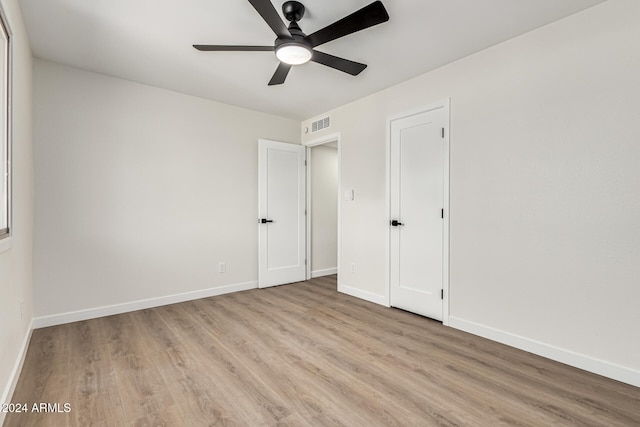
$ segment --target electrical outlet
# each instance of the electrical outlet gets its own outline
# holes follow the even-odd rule
[[[219,263],[219,270],[218,268],[219,273],[226,273],[226,262],[223,261]]]
[[[355,262],[351,262],[350,265],[350,271],[351,273],[355,273],[356,271],[356,266]]]

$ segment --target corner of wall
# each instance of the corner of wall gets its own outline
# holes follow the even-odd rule
[[[0,254],[0,266],[3,296],[0,300],[0,339],[0,389],[2,393],[1,403],[9,402],[18,379],[27,350],[32,331],[33,303],[32,257],[33,241],[33,151],[32,53],[17,0],[0,0],[0,6],[10,27],[12,48],[11,63],[12,67],[11,74],[12,112],[11,116],[12,146],[12,234],[10,248]],[[5,414],[0,412],[0,425]]]

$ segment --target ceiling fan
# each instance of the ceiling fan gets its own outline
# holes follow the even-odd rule
[[[221,45],[193,45],[197,50],[204,51],[274,51],[280,62],[268,85],[278,85],[284,82],[292,66],[302,64],[311,61],[319,63],[355,76],[364,70],[367,65],[331,55],[316,50],[313,48],[328,42],[384,22],[389,21],[389,16],[381,1],[376,1],[341,19],[309,35],[304,35],[297,22],[303,17],[305,10],[304,5],[297,1],[286,1],[282,6],[283,14],[290,23],[288,27],[284,24],[270,0],[248,0],[277,36],[273,46]]]

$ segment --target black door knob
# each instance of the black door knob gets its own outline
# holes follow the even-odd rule
[[[394,219],[395,220],[391,220],[390,225],[393,226],[401,226],[404,224],[400,222],[399,221]]]
[[[273,221],[274,220],[270,220],[263,218],[259,221],[263,224],[268,223],[272,223]]]

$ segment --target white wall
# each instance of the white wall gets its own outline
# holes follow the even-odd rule
[[[335,274],[337,267],[337,232],[338,204],[337,200],[338,188],[338,149],[325,144],[311,148],[311,237],[311,266],[312,276],[327,274]]]
[[[299,143],[299,123],[294,121],[59,65],[36,59],[34,70],[34,131],[36,207],[35,214],[34,275],[36,326],[66,321],[171,301],[168,296],[194,297],[255,286],[257,278],[257,140],[263,138]],[[218,264],[226,261],[226,273],[218,274]],[[129,303],[154,299],[138,305]],[[111,307],[102,311],[94,309],[104,306]]]
[[[18,5],[17,0],[0,0],[2,6],[13,34],[13,157],[13,233],[10,244],[7,240],[0,241],[0,391],[0,403],[8,402],[19,373],[19,368],[30,333],[32,314],[32,252],[33,206],[32,101],[32,64],[30,47]],[[0,412],[0,425],[6,414]],[[23,302],[23,314],[19,308]]]
[[[343,235],[341,265],[357,262],[357,272],[341,274],[341,290],[379,302],[385,302],[385,237],[388,231],[385,196],[385,127],[388,117],[451,97],[450,325],[486,336],[626,381],[640,386],[640,342],[638,336],[640,289],[640,104],[640,24],[640,3],[636,0],[613,0],[332,111],[332,131],[342,133],[342,188],[355,188],[356,200],[342,205]]]

